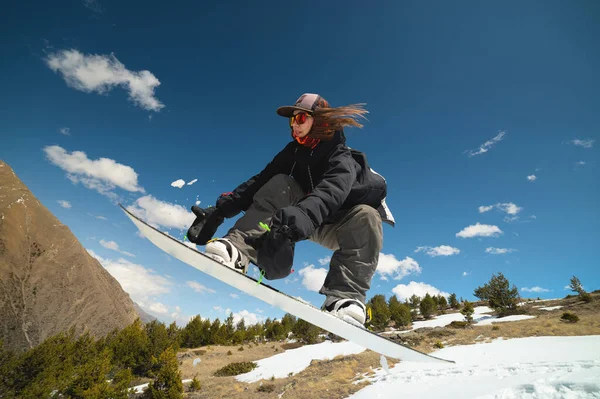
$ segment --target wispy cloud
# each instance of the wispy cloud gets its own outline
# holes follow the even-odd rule
[[[265,321],[265,317],[250,312],[246,310],[243,310],[238,312],[232,313],[233,317],[233,322],[235,326],[239,321],[243,319],[246,326],[254,325],[258,323],[261,323]]]
[[[148,305],[148,308],[152,313],[164,315],[168,314],[169,311],[167,306],[159,302],[153,302]]]
[[[316,268],[311,264],[298,271],[302,279],[301,285],[310,291],[318,292],[322,286],[325,280],[328,270],[321,268]]]
[[[193,289],[195,292],[202,293],[216,293],[216,291],[205,286],[195,281],[186,281],[186,285]]]
[[[237,294],[232,293],[228,295],[230,296],[230,297],[234,299],[239,299],[239,295]]]
[[[141,218],[151,225],[155,227],[169,228],[188,229],[195,219],[194,214],[181,205],[168,203],[157,199],[150,195],[146,195],[137,199],[133,205],[126,207],[131,212]]]
[[[533,182],[537,180],[537,176],[535,175],[528,175],[527,178],[528,181]]]
[[[127,256],[131,257],[135,257],[135,255],[131,253],[126,251],[122,251],[119,246],[115,241],[107,241],[103,239],[102,238],[99,242],[102,246],[106,248],[120,253]]]
[[[100,3],[96,0],[83,0],[83,3],[85,7],[96,13],[102,13],[103,9]]]
[[[329,264],[331,260],[331,258],[332,257],[328,256],[320,259],[318,259],[318,263],[323,266]]]
[[[537,286],[535,286],[530,288],[526,287],[522,287],[521,290],[523,292],[541,293],[545,292],[549,292],[551,290]]]
[[[191,180],[191,181],[186,184],[188,185],[192,185],[198,181],[198,179],[195,179]]]
[[[63,127],[59,129],[59,133],[66,136],[70,136],[70,128],[66,127]]]
[[[473,150],[468,150],[467,152],[469,156],[470,157],[486,153],[487,152],[497,143],[502,140],[505,135],[505,131],[500,131],[495,137],[490,140],[487,141],[483,144],[477,149]]]
[[[510,215],[517,215],[521,210],[522,212],[523,208],[516,205],[517,204],[511,203],[496,203],[498,204],[487,206],[480,206],[478,209],[480,213],[484,213],[489,211],[495,208]]]
[[[58,202],[60,206],[66,209],[68,209],[72,208],[72,206],[70,202],[65,200],[59,200],[56,202]]]
[[[495,225],[490,225],[477,223],[474,225],[468,226],[456,234],[457,237],[465,238],[482,237],[496,237],[504,233],[503,231]]]
[[[445,297],[449,297],[449,293],[442,291],[431,285],[425,283],[419,282],[411,281],[408,285],[400,284],[393,288],[392,291],[401,302],[405,301],[405,300],[410,298],[412,295],[416,295],[422,298],[428,293],[431,295],[441,295]]]
[[[49,54],[45,61],[49,68],[62,75],[68,86],[83,92],[103,94],[109,92],[116,86],[120,86],[128,92],[130,100],[136,105],[148,111],[160,111],[164,106],[154,95],[154,89],[160,85],[160,81],[150,72],[146,70],[137,72],[128,70],[114,55],[99,55],[83,54],[76,50],[72,49]]]
[[[418,262],[412,258],[407,256],[404,260],[399,260],[392,254],[388,254],[380,253],[379,260],[376,272],[379,273],[382,280],[387,280],[389,276],[395,280],[399,280],[411,274],[419,275],[422,270]]]
[[[87,249],[88,253],[100,262],[103,267],[117,280],[125,291],[130,294],[131,298],[142,306],[143,303],[147,307],[150,298],[156,296],[169,293],[173,283],[168,279],[138,264],[133,263],[125,259],[121,258],[114,260],[103,258],[98,255],[92,250]]]
[[[464,277],[469,275],[472,273],[469,273],[465,271],[464,271],[462,275]]]
[[[593,139],[583,139],[585,140],[579,139],[575,139],[569,142],[571,143],[571,144],[585,148],[592,148],[595,142],[595,140]]]
[[[510,253],[518,251],[516,249],[508,248],[499,248],[489,247],[484,251],[487,253],[495,255],[501,255]]]
[[[48,160],[55,165],[67,172],[67,176],[74,184],[81,183],[86,187],[94,190],[113,199],[118,198],[114,190],[118,187],[130,192],[144,192],[144,190],[138,183],[138,175],[133,168],[119,163],[114,160],[107,158],[101,158],[94,160],[88,158],[85,152],[79,151],[74,151],[70,153],[60,146],[55,145],[44,147],[44,151]]]
[[[414,253],[420,252],[424,252],[431,257],[444,256],[450,256],[460,254],[460,249],[445,245],[435,247],[425,246],[421,246],[416,249]]]

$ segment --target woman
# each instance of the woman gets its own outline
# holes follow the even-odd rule
[[[204,209],[192,207],[197,218],[188,232],[188,239],[200,245],[206,244],[205,253],[222,263],[246,274],[250,262],[258,266],[263,276],[268,279],[284,278],[291,273],[295,243],[308,239],[334,251],[325,281],[320,291],[326,298],[322,308],[337,316],[355,324],[363,325],[365,321],[365,298],[377,265],[383,239],[382,220],[394,226],[394,220],[385,203],[387,188],[385,179],[368,167],[365,155],[346,146],[343,128],[347,126],[363,127],[357,120],[368,112],[359,105],[332,108],[320,95],[307,93],[302,95],[293,106],[286,106],[276,109],[279,115],[288,118],[293,140],[258,174],[236,188],[233,192],[222,194],[218,199],[215,207]],[[210,240],[223,220],[237,215],[242,211],[246,211],[223,238]]]

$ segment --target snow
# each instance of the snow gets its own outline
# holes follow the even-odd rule
[[[459,313],[452,313],[448,314],[437,316],[430,320],[421,321],[417,321],[413,323],[413,330],[420,328],[429,327],[443,327],[449,324],[454,321],[464,321],[464,316]],[[473,318],[475,322],[488,318],[494,317],[486,314],[494,311],[492,309],[486,306],[477,306],[474,310]]]
[[[562,306],[554,306],[550,307],[539,307],[539,310],[543,310],[550,311],[560,309],[564,307]]]
[[[191,185],[197,182],[199,180],[197,179],[193,179],[193,180],[187,183],[187,185]]]
[[[297,374],[309,366],[312,360],[328,360],[340,355],[350,355],[363,352],[366,349],[351,342],[345,342],[335,343],[327,341],[320,344],[308,345],[299,348],[288,350],[283,353],[264,359],[256,361],[258,366],[251,372],[236,376],[237,381],[250,383],[258,381],[262,379],[279,378],[287,378],[290,373]]]
[[[482,320],[475,324],[476,326],[480,326],[489,325],[502,322],[507,322],[525,320],[534,318],[537,316],[521,315],[514,315],[512,316],[508,316],[500,318],[490,318],[483,320]]]
[[[171,186],[174,187],[181,188],[186,184],[184,180],[183,179],[179,179],[171,183]]]
[[[496,341],[482,344],[450,347],[433,353],[434,356],[455,360],[456,364],[434,364],[403,362],[397,364],[387,373],[382,369],[377,369],[375,375],[360,379],[372,381],[371,385],[350,396],[351,399],[392,398],[398,397],[413,398],[600,398],[600,336],[581,336],[577,337],[535,337]]]

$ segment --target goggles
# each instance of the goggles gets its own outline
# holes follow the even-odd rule
[[[310,115],[304,112],[301,112],[289,118],[289,123],[291,127],[295,121],[298,125],[301,125],[305,123]]]

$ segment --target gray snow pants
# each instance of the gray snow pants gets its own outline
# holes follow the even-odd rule
[[[382,220],[377,210],[367,205],[358,205],[336,217],[335,223],[321,225],[308,239],[336,252],[331,257],[329,270],[323,285],[319,292],[327,297],[323,306],[327,306],[337,300],[344,298],[358,299],[363,303],[378,263],[379,254],[383,243]],[[245,213],[225,235],[240,251],[246,264],[250,262],[256,264],[256,250],[244,242],[246,237],[257,237],[265,232],[259,226],[259,222],[269,223],[274,213],[280,208],[297,204],[305,195],[299,184],[291,176],[280,174],[275,176],[255,194],[252,204]]]

